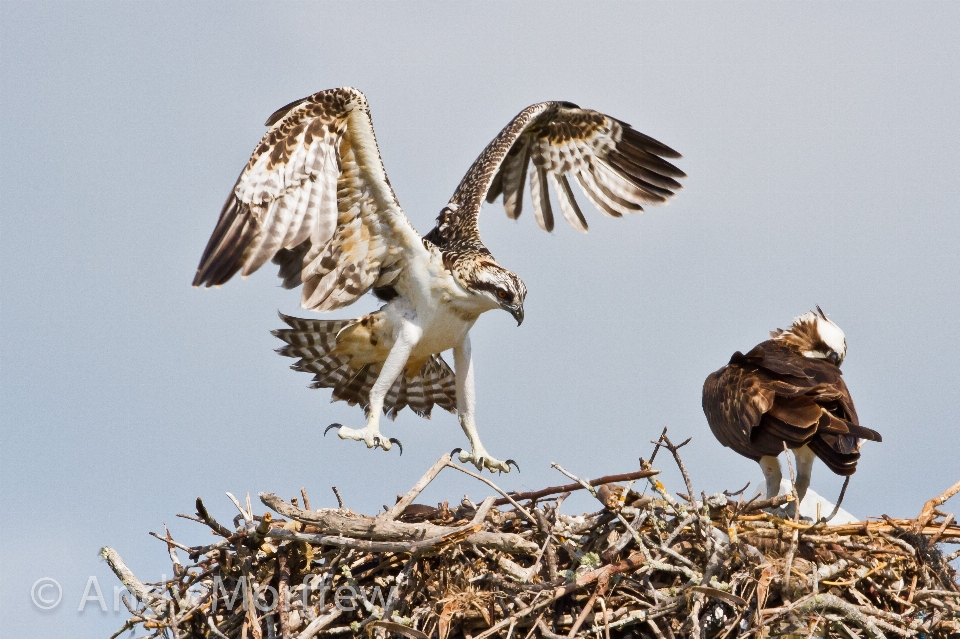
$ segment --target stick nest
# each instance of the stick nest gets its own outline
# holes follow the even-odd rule
[[[183,638],[309,639],[315,636],[501,639],[576,637],[714,638],[739,637],[960,637],[960,587],[943,544],[960,543],[960,526],[937,508],[960,489],[960,483],[927,503],[916,520],[884,518],[837,526],[774,516],[791,496],[753,502],[727,493],[696,496],[677,449],[663,433],[650,460],[637,472],[585,481],[555,464],[573,483],[530,493],[507,495],[488,480],[442,457],[407,494],[373,518],[343,508],[311,510],[306,493],[288,502],[268,493],[259,498],[270,509],[259,516],[230,494],[240,513],[230,527],[214,520],[198,498],[196,515],[180,515],[209,527],[218,540],[208,545],[186,546],[163,534],[172,563],[174,579],[160,583],[142,584],[110,547],[101,552],[132,597],[124,597],[131,616],[114,637],[132,629],[140,636]],[[501,494],[474,504],[466,497],[455,505],[424,506],[412,502],[444,467],[469,473]],[[684,476],[686,493],[669,493],[650,464],[662,446],[672,453]],[[598,512],[573,516],[560,512],[567,493],[587,489],[601,503]]]

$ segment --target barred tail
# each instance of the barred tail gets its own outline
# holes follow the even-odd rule
[[[369,393],[380,372],[381,364],[377,362],[351,367],[351,356],[335,352],[341,331],[358,323],[360,319],[340,320],[316,320],[291,317],[281,313],[280,318],[291,328],[275,330],[271,333],[287,344],[277,350],[278,354],[299,359],[291,368],[298,371],[312,373],[315,378],[310,388],[332,388],[332,401],[342,400],[352,405],[361,405],[366,412],[369,406]],[[416,373],[401,374],[386,395],[384,402],[384,413],[393,420],[399,411],[408,406],[418,415],[429,418],[434,405],[456,414],[455,374],[439,355],[432,355]]]

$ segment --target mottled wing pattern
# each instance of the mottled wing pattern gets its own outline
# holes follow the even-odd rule
[[[612,117],[565,102],[545,102],[530,106],[517,115],[484,150],[465,175],[438,221],[433,241],[442,247],[480,247],[477,220],[483,199],[492,202],[501,195],[508,218],[516,219],[522,212],[524,184],[529,171],[532,205],[537,222],[544,230],[551,231],[555,225],[548,189],[552,183],[563,216],[574,228],[586,232],[588,224],[573,194],[569,179],[575,179],[594,206],[609,216],[618,217],[643,210],[642,204],[664,204],[681,186],[676,179],[685,177],[684,172],[662,158],[680,158],[677,152]]]
[[[764,387],[760,376],[739,366],[727,366],[707,377],[703,389],[703,408],[710,426],[718,440],[725,446],[737,449],[749,445],[753,432],[763,416],[773,404],[775,393],[772,389]]]
[[[246,277],[271,259],[280,266],[280,276],[288,289],[303,283],[302,306],[317,310],[331,310],[350,304],[374,286],[390,286],[397,278],[407,255],[426,249],[399,206],[382,165],[365,96],[354,88],[326,90],[288,105],[267,120],[268,131],[258,145],[227,200],[198,267],[194,286],[219,286],[239,271]]]
[[[314,375],[311,388],[332,388],[332,401],[342,401],[368,409],[370,391],[380,371],[380,365],[376,363],[355,363],[353,357],[335,352],[342,331],[362,320],[321,320],[303,319],[280,314],[281,319],[290,327],[273,331],[274,335],[287,344],[278,350],[278,354],[299,359],[291,368]],[[429,418],[434,406],[456,413],[455,374],[440,355],[432,355],[418,371],[410,371],[399,376],[385,397],[384,412],[392,419],[407,405],[418,415]]]
[[[773,341],[766,341],[746,354],[736,353],[727,366],[707,377],[703,390],[703,409],[713,433],[722,444],[749,458],[757,460],[764,455],[776,456],[783,451],[784,441],[791,448],[807,445],[837,474],[849,475],[855,472],[862,440],[882,441],[879,433],[859,425],[852,399],[837,367],[829,361],[803,357],[788,347]]]

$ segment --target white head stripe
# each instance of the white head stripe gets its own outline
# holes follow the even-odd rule
[[[825,320],[822,318],[818,318],[817,327],[818,332],[824,343],[841,356],[845,354],[845,336],[841,329],[835,324],[829,320]]]

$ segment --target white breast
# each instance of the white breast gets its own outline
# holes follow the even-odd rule
[[[491,304],[484,298],[472,294],[462,288],[443,265],[439,252],[435,251],[429,258],[409,265],[401,277],[405,280],[398,288],[403,294],[388,304],[384,310],[398,321],[402,317],[414,322],[423,329],[423,334],[412,355],[421,356],[439,353],[453,348],[462,342],[480,314],[491,308]]]

